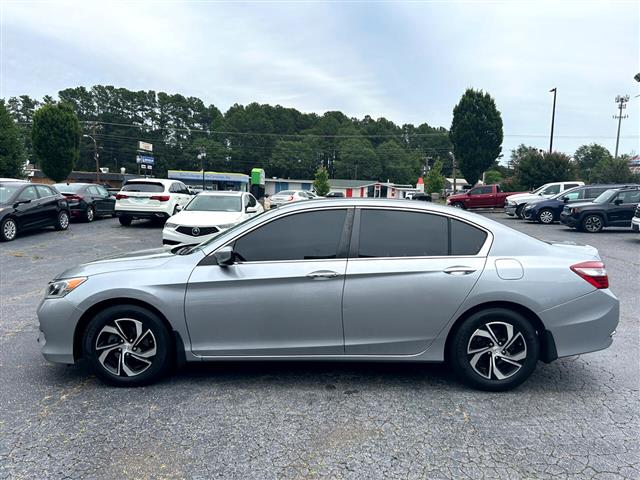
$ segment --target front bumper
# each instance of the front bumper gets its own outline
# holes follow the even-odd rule
[[[41,348],[41,352],[45,359],[51,362],[58,363],[72,364],[75,362],[74,355],[74,336],[76,325],[83,313],[70,302],[64,298],[57,299],[44,299],[38,307],[37,314],[39,321],[39,334],[37,340]]]
[[[553,335],[558,357],[563,357],[587,353],[604,349],[610,346],[614,342],[612,338],[619,321],[619,301],[609,289],[600,289],[560,305],[539,313],[545,327]]]
[[[535,220],[537,216],[537,212],[534,208],[526,210],[526,206],[522,213],[524,219],[529,220]]]
[[[636,232],[640,232],[640,217],[633,217],[632,219],[631,226],[632,230]]]
[[[571,215],[563,211],[560,216],[560,222],[570,227],[577,227],[579,224],[579,220]]]
[[[516,215],[517,205],[515,204],[505,204],[504,210],[506,214],[510,216],[514,216]]]

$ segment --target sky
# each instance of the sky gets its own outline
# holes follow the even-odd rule
[[[620,153],[640,152],[640,84],[632,78],[640,71],[640,1],[353,1],[349,2],[311,1],[218,2],[214,1],[58,1],[0,0],[0,99],[23,94],[38,98],[69,87],[99,84],[196,96],[224,111],[233,104],[256,102],[282,105],[308,112],[342,111],[349,116],[385,117],[395,122],[450,127],[453,108],[466,88],[484,89],[493,96],[504,120],[504,156],[521,143],[548,150],[554,86],[557,90],[554,149],[572,154],[581,144],[597,142],[614,151],[617,125],[615,96],[630,94],[621,132]]]

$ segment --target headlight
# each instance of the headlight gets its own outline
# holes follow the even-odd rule
[[[46,294],[46,298],[59,298],[63,297],[86,281],[88,277],[77,277],[75,278],[67,279],[50,282],[47,288]]]
[[[165,223],[165,228],[169,228],[173,229],[177,228],[178,225],[177,224],[169,223]]]
[[[236,225],[236,223],[231,223],[229,224],[217,225],[217,228],[221,230],[225,230],[230,228]]]

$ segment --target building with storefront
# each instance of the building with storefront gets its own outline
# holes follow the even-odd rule
[[[167,178],[181,181],[187,185],[197,190],[203,188],[203,182],[205,190],[220,190],[249,191],[250,180],[250,176],[245,174],[237,173],[211,172],[205,171],[203,176],[203,171],[167,170]]]

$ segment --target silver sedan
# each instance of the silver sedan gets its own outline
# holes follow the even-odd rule
[[[426,203],[395,200],[348,200],[301,201],[249,220],[200,245],[148,250],[85,264],[67,270],[51,282],[38,310],[41,352],[49,361],[72,364],[85,357],[100,378],[115,385],[145,385],[162,377],[175,363],[230,360],[305,360],[447,362],[465,383],[479,389],[504,390],[520,385],[532,372],[538,362],[604,349],[610,345],[619,319],[619,302],[608,287],[608,276],[596,249],[585,245],[545,243],[481,216],[458,209]]]

